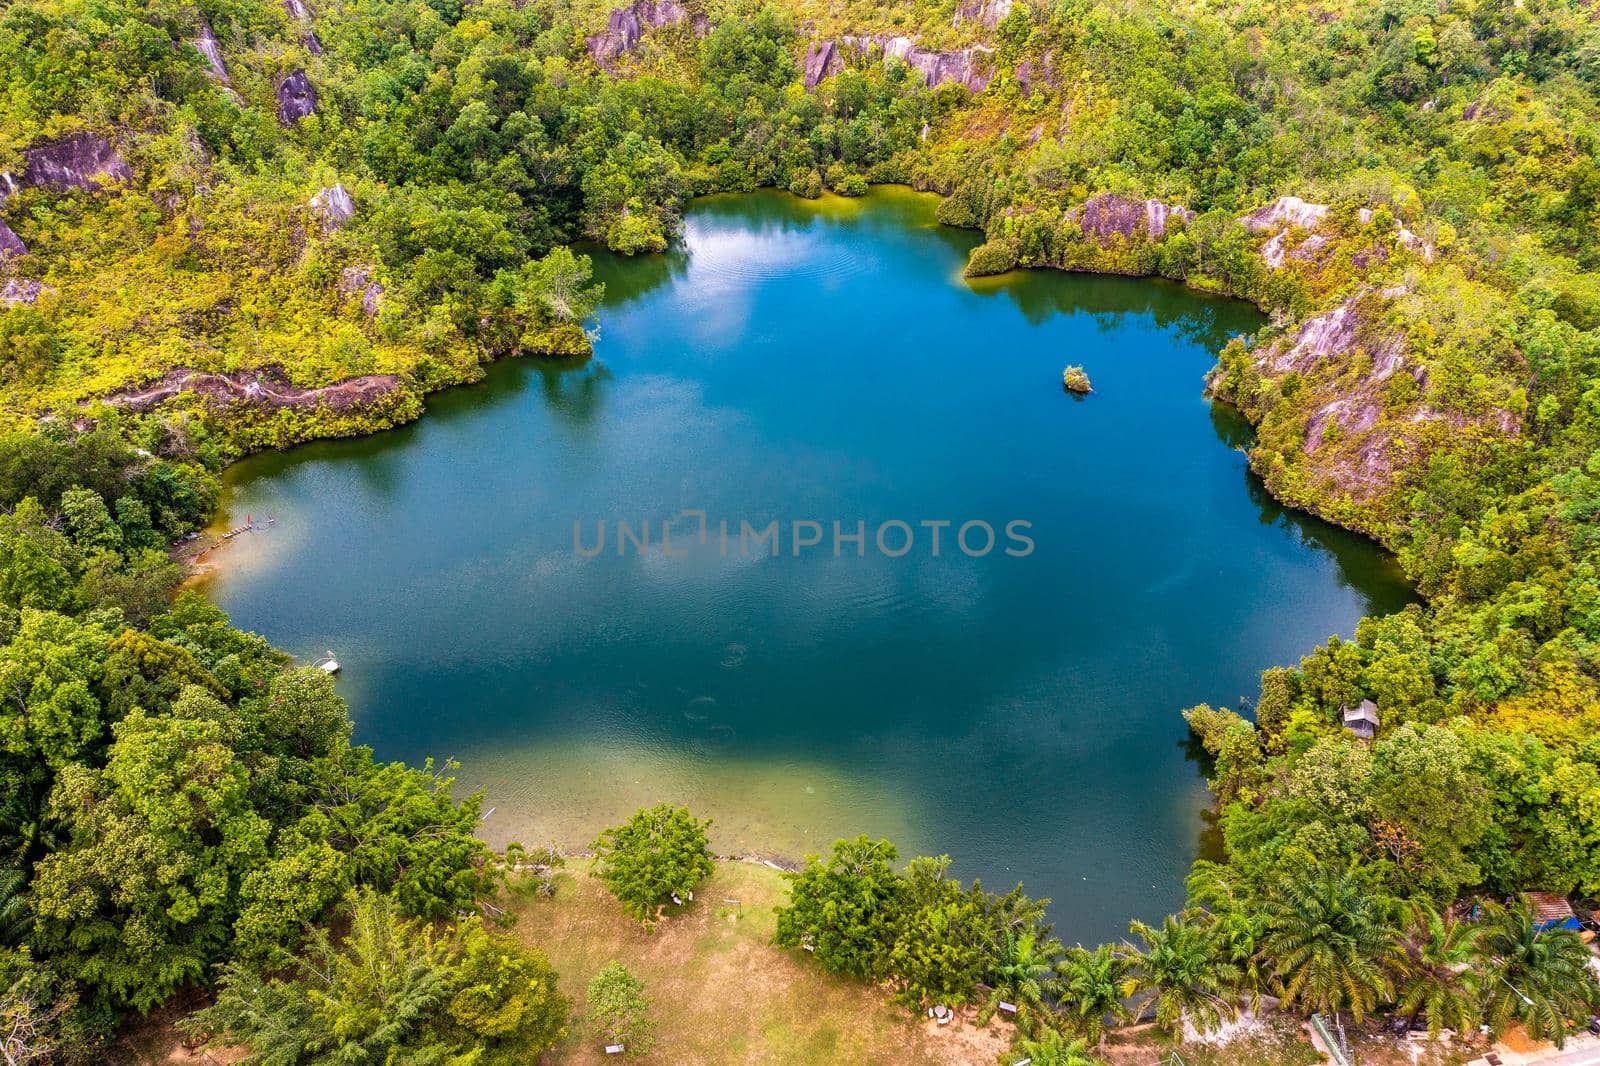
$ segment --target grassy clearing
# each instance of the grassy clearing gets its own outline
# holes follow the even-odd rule
[[[609,961],[617,959],[645,983],[657,1025],[657,1044],[645,1061],[683,1064],[782,1063],[786,1066],[861,1063],[993,1064],[1010,1039],[1010,1025],[996,1022],[983,1031],[961,1022],[942,1029],[891,1004],[882,989],[830,977],[797,953],[773,948],[774,909],[787,895],[780,873],[753,863],[723,862],[696,893],[696,902],[673,913],[650,934],[629,918],[580,861],[559,875],[553,899],[517,890],[509,907],[517,918],[514,934],[548,952],[579,1015],[566,1042],[546,1058],[558,1063],[601,1063],[607,1060],[583,1016],[583,991],[591,976]]]

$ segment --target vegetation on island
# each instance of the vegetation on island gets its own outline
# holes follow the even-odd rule
[[[1398,1012],[1438,1030],[1521,1024],[1559,1041],[1600,1004],[1576,933],[1537,927],[1525,891],[1600,900],[1600,192],[1600,23],[1577,1],[1345,0],[1325,7],[1022,0],[1013,4],[696,0],[605,52],[606,4],[368,0],[310,6],[262,0],[20,0],[0,12],[0,413],[0,984],[0,1014],[19,1062],[93,1059],[122,1024],[197,986],[218,991],[196,1027],[281,1062],[347,1061],[402,1046],[482,1061],[519,1061],[557,1040],[569,1013],[548,964],[482,925],[505,867],[476,837],[477,799],[454,799],[447,767],[384,765],[357,744],[328,678],[302,669],[192,594],[168,600],[179,574],[163,550],[211,512],[221,466],[246,450],[380,428],[419,414],[424,392],[474,378],[498,355],[585,353],[598,292],[576,240],[643,255],[667,247],[689,196],[773,186],[811,197],[897,181],[944,193],[939,220],[983,232],[969,274],[1038,267],[1162,276],[1255,301],[1272,322],[1223,350],[1208,386],[1257,426],[1250,460],[1275,496],[1381,540],[1426,599],[1266,673],[1250,706],[1188,711],[1213,766],[1223,860],[1197,863],[1182,913],[1130,933],[1144,944],[1063,949],[1034,899],[960,884],[938,858],[898,866],[887,844],[847,840],[797,874],[774,933],[828,972],[890,984],[905,1005],[1016,1006],[1019,1048],[1038,1062],[1090,1059],[1107,1023],[1148,1005],[1164,1027],[1208,1029],[1269,994],[1293,1011]],[[603,837],[602,876],[640,920],[706,876],[704,826],[672,811],[666,861],[637,824]],[[103,144],[67,178],[38,165],[40,149]],[[1371,742],[1343,729],[1343,712],[1369,699],[1381,721]],[[409,1005],[402,1024],[372,1012],[394,996]],[[380,957],[399,965],[388,986],[366,971]]]
[[[1084,368],[1078,365],[1069,365],[1064,369],[1062,378],[1064,386],[1068,391],[1079,394],[1086,394],[1092,391],[1090,380]]]

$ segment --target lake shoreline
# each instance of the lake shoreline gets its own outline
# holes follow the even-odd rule
[[[1274,504],[1237,449],[1250,432],[1235,412],[1197,392],[1223,343],[1264,323],[1250,304],[1195,294],[1171,281],[1021,272],[998,287],[957,281],[976,236],[936,223],[937,197],[899,188],[818,208],[778,191],[697,201],[680,247],[661,257],[594,253],[594,279],[607,287],[594,359],[577,365],[508,360],[489,367],[479,388],[441,393],[424,420],[389,434],[267,453],[230,469],[214,534],[254,518],[261,531],[199,556],[211,602],[306,662],[335,648],[358,737],[384,760],[455,759],[460,792],[485,791],[484,840],[580,848],[638,808],[669,798],[713,819],[718,852],[806,855],[859,832],[895,841],[907,854],[953,854],[966,875],[1028,884],[1097,934],[1118,929],[1129,893],[1171,907],[1211,802],[1177,708],[1253,691],[1261,671],[1402,602],[1400,575],[1372,543]],[[576,552],[572,527],[662,518],[688,506],[721,520],[867,519],[863,562],[819,548],[768,563],[718,552],[716,536],[691,560]],[[879,555],[871,531],[888,519],[991,519],[1030,519],[1043,539],[1034,561],[956,552],[952,527],[941,558],[920,529],[910,556]],[[1043,796],[999,800],[990,784],[1017,772],[1085,778],[1084,803],[1065,811]],[[1062,396],[1060,365],[1084,362],[1101,393],[1084,405]],[[835,336],[818,348],[817,308],[827,307]],[[1016,453],[1009,459],[983,444],[1005,438]],[[1273,602],[1296,605],[1271,624]],[[1059,616],[1070,589],[1080,608]]]
[[[391,412],[380,422],[356,432],[341,430],[324,434],[315,433],[285,444],[248,448],[226,461],[224,471],[245,459],[269,451],[288,452],[302,446],[323,441],[371,437],[417,422],[427,413],[425,399],[455,390],[481,385],[488,367],[510,360],[529,360],[544,365],[581,365],[593,358],[592,345],[589,354],[575,355],[552,352],[521,351],[496,355],[486,352],[474,375],[458,380],[448,380],[413,393],[416,401],[407,412]],[[960,278],[963,283],[976,292],[999,288],[1005,279],[1033,273],[1057,272],[1088,277],[1116,277],[1168,282],[1201,296],[1237,300],[1265,313],[1258,301],[1214,284],[1197,284],[1190,278],[1172,278],[1161,274],[1074,266],[1017,266],[999,274]],[[225,567],[228,541],[222,538],[225,515],[220,509],[192,541],[174,543],[168,556],[184,570],[180,588],[196,587]],[[1348,524],[1316,508],[1284,500],[1263,483],[1268,493],[1286,509],[1314,517],[1370,541],[1392,555],[1392,550],[1370,532]],[[756,190],[780,194],[806,204],[834,200],[854,204],[865,202],[864,197],[845,197],[829,192],[818,198],[801,197],[780,186]],[[900,183],[882,183],[869,188],[902,189],[943,200],[948,195],[935,189]],[[1214,393],[1208,384],[1201,392],[1210,403],[1226,406],[1255,428],[1241,408]],[[690,203],[747,196],[748,192],[717,192],[691,198]],[[962,232],[983,233],[982,229],[935,222],[936,226]],[[344,379],[331,383],[330,388],[340,385]]]

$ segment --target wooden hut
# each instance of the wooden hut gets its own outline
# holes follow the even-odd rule
[[[1375,703],[1369,699],[1364,699],[1354,708],[1347,705],[1341,706],[1344,728],[1362,739],[1371,740],[1376,736],[1380,725],[1380,721]]]

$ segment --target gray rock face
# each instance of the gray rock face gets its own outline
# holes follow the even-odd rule
[[[28,149],[24,151],[25,165],[23,184],[32,187],[46,187],[59,191],[70,189],[92,190],[105,183],[131,181],[134,175],[108,138],[89,133],[78,133]]]
[[[33,305],[41,295],[54,291],[53,287],[36,280],[18,279],[8,279],[0,288],[0,302],[8,306]]]
[[[977,22],[991,30],[1013,10],[1015,0],[961,0],[951,25],[958,26],[965,22]]]
[[[1058,87],[1058,78],[1053,62],[1053,52],[1046,51],[1039,60],[1027,59],[1018,64],[1015,70],[1015,77],[1024,96],[1031,95],[1035,88],[1052,89]]]
[[[205,61],[208,74],[224,86],[231,86],[231,80],[224,64],[220,45],[209,22],[202,18],[197,36],[191,42]]]
[[[27,254],[27,246],[17,235],[4,221],[0,219],[0,259]]]
[[[689,23],[697,34],[703,34],[707,26],[704,16],[694,16],[680,0],[637,0],[632,6],[611,10],[606,31],[587,38],[588,51],[597,64],[609,71],[617,58],[636,49],[645,32],[683,23]]]
[[[819,82],[837,73],[842,67],[842,60],[839,54],[836,42],[832,40],[820,41],[813,40],[808,46],[804,63],[804,83],[806,90],[814,89]]]
[[[1296,227],[1308,230],[1316,228],[1328,213],[1327,205],[1310,203],[1296,196],[1283,196],[1276,201],[1240,219],[1241,224],[1253,233],[1266,233],[1290,227]]]
[[[1173,219],[1193,221],[1194,213],[1182,205],[1170,205],[1156,199],[1136,200],[1113,194],[1102,194],[1088,200],[1077,214],[1081,232],[1103,246],[1116,236],[1131,240],[1141,232],[1155,242],[1164,238]]]
[[[324,187],[309,201],[309,205],[321,218],[324,229],[330,232],[339,228],[355,214],[355,207],[353,198],[340,182],[332,187]]]
[[[293,72],[284,78],[277,87],[278,119],[283,126],[293,126],[304,118],[317,112],[318,99],[316,91],[303,69]]]
[[[381,309],[385,288],[381,283],[372,278],[370,268],[360,265],[347,267],[342,271],[338,287],[340,294],[347,297],[360,294],[361,307],[368,318],[375,318]]]
[[[323,55],[323,48],[318,37],[311,27],[313,15],[304,0],[282,0],[283,8],[290,18],[300,24],[304,30],[301,37],[301,43],[311,55],[318,56]]]
[[[993,75],[984,67],[992,49],[979,46],[952,52],[936,52],[918,48],[912,39],[904,36],[870,35],[858,37],[845,36],[842,43],[864,55],[874,48],[880,48],[886,60],[891,57],[902,61],[922,75],[925,83],[929,88],[948,83],[961,84],[974,93],[981,93],[987,86]]]

